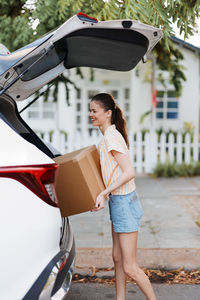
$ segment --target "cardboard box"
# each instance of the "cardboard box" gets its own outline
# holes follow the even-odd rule
[[[54,158],[55,162],[59,165],[58,172],[56,180],[56,191],[61,214],[64,217],[88,211],[90,211],[94,206],[97,195],[105,188],[102,180],[100,166],[100,160],[98,151],[95,145],[94,145]]]

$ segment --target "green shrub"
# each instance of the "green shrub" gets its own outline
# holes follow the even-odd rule
[[[153,176],[158,177],[184,177],[199,176],[200,174],[200,162],[196,162],[198,163],[188,164],[183,163],[179,165],[175,163],[167,163],[163,164],[159,163],[157,164],[153,171]]]
[[[164,164],[158,163],[154,170],[153,171],[153,175],[157,177],[174,177],[178,176],[177,167],[175,164],[169,163]]]
[[[164,168],[163,164],[159,163],[158,163],[154,169],[153,171],[153,175],[155,175],[157,177],[163,177],[164,169]]]
[[[164,169],[164,173],[163,176],[166,177],[176,177],[178,175],[177,170],[177,169],[176,165],[175,165],[171,163],[167,163]]]
[[[197,162],[194,167],[194,176],[199,176],[200,174],[200,162]]]
[[[194,172],[194,165],[192,164],[188,164],[182,163],[184,164],[178,165],[178,170],[179,176],[188,177],[193,176]]]

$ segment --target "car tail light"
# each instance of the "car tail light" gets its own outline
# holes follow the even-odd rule
[[[57,164],[46,164],[44,165],[38,165],[20,166],[16,166],[0,167],[0,177],[5,177],[14,179],[18,181],[24,185],[39,197],[47,203],[53,206],[58,207],[57,202],[55,190],[54,186],[55,182],[56,171],[58,166]]]

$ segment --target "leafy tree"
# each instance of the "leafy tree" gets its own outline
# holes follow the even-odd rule
[[[174,34],[173,29],[173,23],[177,23],[180,33],[184,32],[184,37],[187,38],[193,34],[195,23],[200,14],[200,0],[106,0],[56,0],[1,0],[0,5],[0,42],[6,45],[12,51],[17,49],[27,44],[60,25],[73,15],[80,11],[102,20],[115,19],[134,19],[161,28],[164,36],[161,42],[155,48],[154,52],[160,69],[169,71],[171,78],[171,82],[173,83],[178,94],[181,93],[182,82],[185,78],[180,62],[183,58],[181,52],[175,48],[169,37]],[[70,83],[69,79],[63,75],[57,79],[55,90],[55,96],[57,92],[57,85],[60,80],[66,83]],[[76,71],[80,73],[79,69]]]

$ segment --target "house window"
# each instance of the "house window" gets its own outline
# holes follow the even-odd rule
[[[77,99],[81,99],[81,90],[82,89],[78,88],[76,90],[76,97]]]
[[[130,90],[129,88],[125,88],[124,90],[124,94],[123,105],[122,107],[125,115],[126,120],[127,128],[130,128],[130,112],[131,114],[130,109],[131,109],[130,98]]]
[[[164,102],[162,100],[157,102],[157,106],[155,107],[160,108],[164,108]]]
[[[128,129],[130,125],[128,124],[130,124],[130,120],[129,116],[126,116],[126,124]]]
[[[37,111],[29,111],[28,114],[28,118],[33,119],[38,119],[39,117],[39,112]]]
[[[88,101],[90,102],[93,97],[100,92],[97,90],[89,90],[88,93]]]
[[[40,120],[47,119],[51,119],[51,120],[55,119],[55,114],[56,108],[55,110],[56,104],[57,103],[51,102],[45,102],[41,100],[42,101],[35,103],[33,103],[28,109],[28,118],[31,119],[42,119]]]
[[[50,111],[43,111],[43,119],[54,119],[54,112]]]
[[[76,123],[79,124],[81,123],[81,116],[77,115],[79,116],[76,116]]]
[[[176,101],[177,102],[168,101],[167,104],[167,108],[178,108],[178,102]]]
[[[156,118],[159,119],[163,119],[164,114],[162,113],[164,112],[156,112]]]
[[[76,106],[76,111],[79,112],[81,111],[81,103],[77,103]]]
[[[178,113],[176,112],[167,112],[167,119],[178,119]]]
[[[130,103],[125,103],[124,107],[125,105],[125,112],[129,112],[130,110]]]
[[[119,97],[119,93],[118,90],[107,90],[103,91],[103,92],[111,94],[116,101],[116,103]]]
[[[91,119],[92,118],[88,117],[88,124],[92,124]]]
[[[43,102],[42,109],[42,118],[47,119],[53,119],[55,118],[55,114],[56,108],[55,110],[56,104],[55,102]]]
[[[116,90],[111,90],[111,93],[115,100],[119,99],[118,98],[118,91]]]
[[[81,132],[82,122],[82,115],[83,105],[82,96],[83,92],[82,94],[82,89],[80,88],[76,88],[75,96],[76,98],[76,102],[75,106],[76,116],[75,120],[76,124],[76,130]]]
[[[124,93],[124,98],[126,99],[130,99],[130,89],[129,88],[125,88]]]
[[[98,136],[99,134],[99,130],[96,128],[89,128],[88,131],[90,136],[95,132]]]
[[[177,120],[179,117],[179,100],[177,96],[176,97],[176,92],[172,90],[168,90],[170,91],[158,91],[157,94],[156,114],[156,119],[163,120]]]

